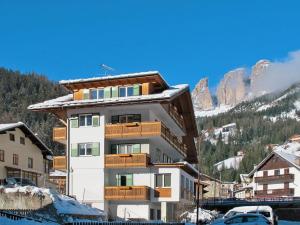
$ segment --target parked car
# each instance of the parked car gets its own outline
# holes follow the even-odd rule
[[[223,217],[223,219],[226,219],[234,216],[240,214],[245,214],[249,213],[254,214],[260,214],[266,217],[272,225],[277,225],[277,221],[278,219],[277,217],[270,206],[244,206],[242,207],[236,207],[228,211]]]
[[[10,178],[6,178],[5,181],[5,185],[9,187],[24,186],[36,186],[36,184],[34,184],[31,180],[23,178],[16,177],[12,177]]]
[[[253,225],[270,225],[271,223],[267,218],[262,215],[258,214],[252,214],[249,213],[245,214],[239,214],[234,216],[227,219],[216,221],[211,224],[213,225]]]

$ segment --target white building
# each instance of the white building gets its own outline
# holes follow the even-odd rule
[[[7,178],[13,177],[16,178],[25,178],[32,181],[36,185],[40,186],[44,186],[46,181],[48,177],[48,167],[49,161],[52,157],[52,153],[50,149],[22,122],[14,123],[0,124],[0,179],[1,183]]]
[[[300,185],[299,187],[300,179],[300,142],[291,142],[277,147],[257,166],[256,166],[254,170],[250,172],[249,177],[253,178],[253,182],[252,185],[254,193],[254,197],[259,198],[287,197],[300,197]]]
[[[72,94],[30,106],[31,110],[52,112],[60,118],[64,126],[59,128],[54,128],[54,140],[67,144],[67,193],[74,196],[80,201],[106,211],[111,219],[161,219],[167,221],[175,220],[178,203],[192,205],[194,192],[194,179],[198,173],[191,164],[197,161],[194,139],[197,135],[197,131],[191,98],[188,85],[169,86],[159,73],[155,71],[149,72],[84,79],[61,81],[60,84],[70,90]]]

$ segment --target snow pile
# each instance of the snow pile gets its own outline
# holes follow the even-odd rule
[[[206,110],[196,111],[195,109],[195,116],[198,117],[210,117],[223,113],[228,112],[231,108],[232,110],[233,106],[225,105],[220,105],[220,106],[213,108],[215,109],[210,110]]]
[[[57,214],[70,215],[93,216],[104,217],[106,216],[104,212],[100,210],[80,203],[74,199],[70,197],[60,194],[54,190],[52,190],[45,188],[41,188],[29,186],[24,186],[26,187],[4,188],[3,191],[5,193],[24,193],[27,195],[31,194],[31,196],[35,195],[42,196],[48,195],[52,199],[54,208],[56,209],[57,213]]]
[[[218,214],[218,212],[214,211],[207,210],[200,208],[199,209],[199,213],[198,220],[203,223],[208,223],[217,218]],[[187,211],[181,214],[180,217],[181,219],[182,217],[182,222],[187,222],[194,223],[198,222],[196,221],[197,215],[197,209],[193,209],[195,210],[193,212],[189,212]]]

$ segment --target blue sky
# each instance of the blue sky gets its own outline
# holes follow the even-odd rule
[[[45,75],[54,80],[96,76],[102,73],[98,65],[104,63],[116,69],[115,73],[122,73],[155,70],[159,70],[170,84],[189,83],[192,88],[201,77],[208,76],[210,81],[210,87],[215,87],[225,72],[240,66],[250,67],[257,61],[262,58],[277,60],[284,58],[292,51],[300,49],[300,1],[254,0],[188,0],[184,1],[168,0],[147,0],[73,1],[54,0],[48,1],[28,1],[0,0],[0,66],[27,72],[34,71]]]

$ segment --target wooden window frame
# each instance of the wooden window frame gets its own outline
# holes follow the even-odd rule
[[[13,154],[13,165],[19,165],[19,161],[18,158],[19,160],[18,154]]]
[[[33,169],[33,158],[29,157],[28,158],[28,167],[29,169]]]
[[[25,137],[20,137],[20,144],[25,145]]]
[[[1,162],[5,162],[5,151],[1,149],[0,150],[0,160]]]
[[[9,136],[10,141],[15,141],[15,135],[10,133]]]

